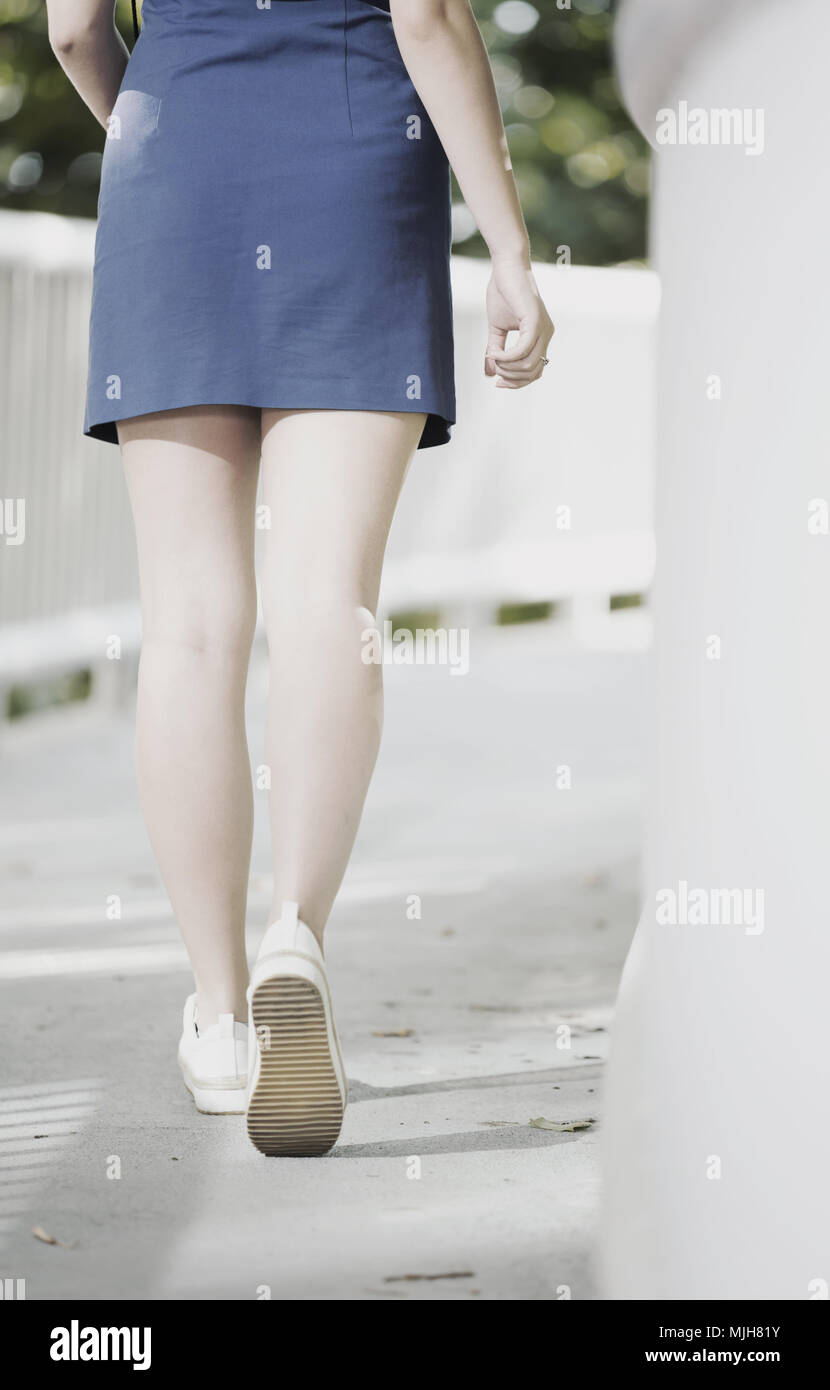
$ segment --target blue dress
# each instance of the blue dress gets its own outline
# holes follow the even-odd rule
[[[141,27],[108,125],[99,196],[84,433],[117,444],[116,420],[201,403],[259,407],[426,412],[419,448],[446,443],[455,417],[450,276],[450,185],[447,158],[401,59],[387,8],[361,0],[144,0]]]

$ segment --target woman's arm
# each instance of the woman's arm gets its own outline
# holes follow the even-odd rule
[[[48,30],[51,47],[72,84],[100,123],[105,126],[114,105],[130,54],[114,23],[114,0],[47,0]]]
[[[539,377],[553,325],[542,301],[531,270],[529,242],[514,181],[502,119],[486,49],[467,0],[390,0],[391,17],[401,56],[445,150],[467,204],[491,253],[492,276],[487,294],[489,333],[485,365],[486,374],[498,377],[496,384],[516,389]],[[504,345],[509,330],[518,329],[518,339],[508,351]]]

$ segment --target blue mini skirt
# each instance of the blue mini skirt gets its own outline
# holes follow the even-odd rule
[[[424,412],[427,417],[419,448],[446,443],[455,414],[450,273],[450,185],[447,158],[400,57],[388,10],[364,0],[144,0],[141,29],[111,115],[104,151],[98,209],[84,434],[117,444],[116,420],[197,404],[235,404],[266,408]]]

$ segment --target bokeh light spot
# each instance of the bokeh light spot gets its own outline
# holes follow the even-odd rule
[[[538,10],[526,0],[503,0],[496,7],[493,13],[493,18],[498,27],[506,33],[514,35],[521,35],[529,33],[539,21],[540,16]]]
[[[520,88],[513,97],[513,105],[519,114],[530,119],[540,119],[548,114],[552,110],[555,103],[555,97],[543,87],[529,85]]]
[[[18,155],[12,162],[7,177],[8,188],[18,191],[27,191],[37,185],[41,178],[43,170],[43,160],[40,154],[36,152],[28,152]]]

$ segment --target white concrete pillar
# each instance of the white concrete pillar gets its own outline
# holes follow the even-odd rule
[[[619,60],[624,91],[645,133],[654,141],[659,108],[744,111],[744,136],[763,126],[763,152],[747,153],[746,143],[664,145],[657,149],[652,248],[662,283],[656,519],[657,551],[649,816],[642,916],[623,978],[606,1093],[605,1204],[601,1241],[602,1295],[611,1298],[807,1299],[827,1296],[830,1279],[830,542],[827,517],[830,494],[830,194],[826,68],[830,42],[830,9],[825,0],[721,0],[628,0],[619,21]]]

